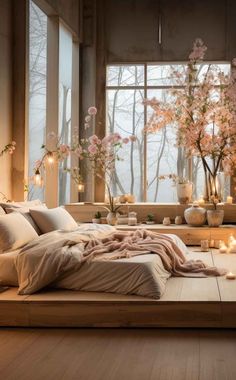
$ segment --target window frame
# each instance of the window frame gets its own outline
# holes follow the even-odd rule
[[[148,66],[169,65],[187,65],[188,61],[158,61],[136,62],[131,61],[129,62],[122,62],[108,63],[106,66],[106,72],[105,95],[106,115],[107,115],[108,95],[107,97],[108,90],[115,90],[119,89],[124,90],[143,90],[144,94],[144,99],[148,98],[147,97],[148,90],[160,90],[173,88],[177,88],[181,89],[184,86],[175,85],[171,86],[171,85],[166,86],[162,85],[147,85],[147,70]],[[111,66],[144,66],[144,85],[139,85],[117,86],[107,84],[108,80],[108,68]],[[144,148],[143,181],[142,185],[143,189],[143,200],[140,202],[148,203],[152,203],[149,201],[147,201],[148,179],[147,158],[147,134],[144,130]],[[231,61],[225,61],[221,60],[219,61],[204,61],[203,64],[207,65],[229,64],[231,68]],[[188,159],[188,179],[192,182],[192,170],[193,156]],[[147,114],[147,107],[148,106],[144,105],[144,127],[148,121]],[[104,134],[106,134],[107,128],[107,117],[105,119],[105,129]],[[215,87],[219,87],[217,84]],[[165,203],[170,205],[171,203]]]

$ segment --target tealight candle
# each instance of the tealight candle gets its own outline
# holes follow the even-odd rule
[[[227,248],[224,242],[222,241],[220,241],[219,250],[220,253],[226,253],[227,252]]]
[[[226,279],[231,280],[235,280],[236,279],[236,275],[234,273],[230,272],[229,271],[226,275]]]
[[[228,204],[232,204],[233,202],[233,197],[231,196],[227,196],[226,203]]]

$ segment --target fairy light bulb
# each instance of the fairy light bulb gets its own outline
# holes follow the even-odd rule
[[[79,183],[78,184],[78,192],[84,192],[84,188],[85,188],[84,184],[81,182]]]
[[[54,159],[52,151],[51,153],[50,151],[47,155],[47,161],[49,165],[50,163],[50,165],[54,163]]]
[[[41,186],[42,181],[41,176],[39,169],[36,169],[34,177],[34,184],[37,186]]]

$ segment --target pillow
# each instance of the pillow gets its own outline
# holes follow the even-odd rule
[[[23,215],[14,212],[14,213],[3,215],[0,216],[0,253],[9,250],[13,250],[19,248],[23,246],[34,239],[38,237],[38,235],[34,229],[29,222],[25,219]]]
[[[5,202],[0,202],[0,206],[5,210],[7,208],[12,207],[10,208],[15,208],[17,209],[21,207],[28,207],[28,208],[41,205],[41,206],[43,205],[41,201],[38,199],[36,200],[31,201],[15,202],[11,202],[3,203]]]
[[[74,230],[78,228],[78,226],[74,219],[64,208],[60,207],[56,208],[43,210],[35,209],[30,209],[30,213],[33,219],[40,229],[42,233],[45,233],[50,232],[56,230],[65,230],[70,231]]]
[[[29,209],[28,207],[20,207],[16,208],[12,207],[8,207],[10,208],[5,208],[6,213],[9,214],[13,212],[17,212],[22,214],[32,226],[34,228],[38,235],[42,234],[41,233],[40,229],[34,221],[30,214]],[[47,209],[46,205],[42,205],[40,206],[36,206],[32,209]]]
[[[5,213],[4,209],[0,206],[0,215],[5,215]]]

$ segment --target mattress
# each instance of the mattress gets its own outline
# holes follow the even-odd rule
[[[170,275],[163,267],[160,257],[154,254],[147,254],[129,258],[124,258],[112,261],[86,261],[75,273],[67,274],[63,277],[58,279],[52,286],[56,288],[60,288],[94,292],[106,292],[122,294],[133,294],[157,299],[161,297],[164,292],[166,283]],[[0,285],[11,286],[18,286],[18,279],[15,264],[15,259],[20,249],[14,251],[5,253],[0,255]],[[174,235],[171,235],[173,239],[183,249],[187,249],[181,240]]]

